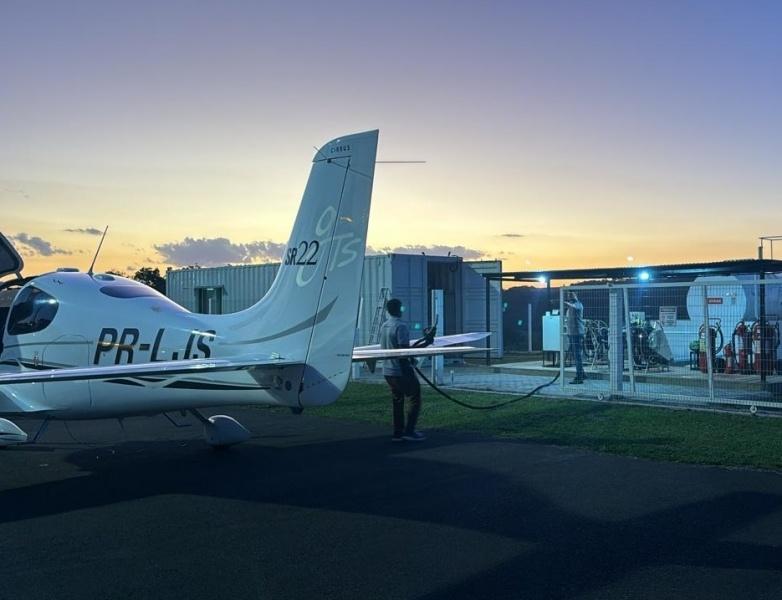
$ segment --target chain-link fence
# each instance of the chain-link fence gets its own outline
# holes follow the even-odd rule
[[[782,408],[782,363],[780,355],[780,319],[782,315],[782,280],[701,278],[693,283],[648,283],[621,285],[579,285],[561,288],[559,292],[560,310],[546,317],[543,322],[544,364],[560,368],[560,389],[572,394],[576,385],[584,387],[577,392],[602,398],[615,397],[677,403]],[[576,314],[579,302],[583,308],[583,321],[580,327]],[[583,379],[576,366],[580,359],[583,365]]]
[[[445,387],[523,394],[546,383],[559,373],[559,381],[540,390],[541,395],[638,401],[667,404],[758,409],[782,409],[782,349],[780,345],[782,313],[782,277],[770,275],[765,280],[754,276],[723,278],[702,277],[693,282],[574,285],[549,289],[531,288],[505,290],[503,312],[507,356],[486,368],[483,357],[461,360],[450,356],[438,379]],[[583,330],[569,318],[568,297],[574,291],[583,309]],[[581,359],[584,377],[579,376],[577,361]]]

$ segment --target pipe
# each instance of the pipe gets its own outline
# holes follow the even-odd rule
[[[624,310],[626,335],[627,353],[629,365],[629,375],[631,390],[633,394],[636,392],[634,372],[634,363],[631,325],[629,312],[629,298],[628,287],[623,287],[623,296]]]

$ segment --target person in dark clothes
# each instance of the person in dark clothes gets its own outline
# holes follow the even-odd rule
[[[405,358],[399,359],[384,359],[383,373],[391,390],[393,406],[393,442],[411,441],[418,442],[425,440],[425,435],[415,430],[421,406],[421,394],[420,385],[412,366],[411,359]],[[386,307],[389,317],[382,325],[380,333],[380,339],[381,347],[385,349],[408,348],[410,344],[408,327],[401,319],[402,314],[401,310],[402,304],[400,300],[393,298],[386,303]],[[406,395],[409,399],[409,408],[405,421],[404,404]]]

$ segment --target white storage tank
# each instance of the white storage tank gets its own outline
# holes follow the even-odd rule
[[[695,279],[687,294],[687,309],[691,321],[703,324],[704,314],[704,293],[708,309],[708,313],[710,320],[720,319],[723,324],[732,326],[741,319],[750,320],[756,320],[758,311],[756,285],[749,284],[747,279],[734,276],[706,276]]]
[[[773,321],[782,318],[782,275],[770,274],[765,279],[766,283],[761,284],[758,275],[720,276],[699,277],[693,283],[705,283],[707,287],[699,286],[690,288],[687,297],[687,308],[691,321],[703,322],[703,294],[705,289],[709,305],[709,318],[720,318],[724,324],[734,323],[741,319],[748,321],[757,321],[760,314],[760,288],[765,288],[765,316]]]

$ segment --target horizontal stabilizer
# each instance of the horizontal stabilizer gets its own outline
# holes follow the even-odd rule
[[[461,346],[439,347],[428,346],[420,348],[406,348],[386,349],[365,347],[354,349],[353,356],[353,362],[362,361],[392,359],[396,359],[408,357],[416,357],[435,356],[451,354],[460,354],[482,352],[486,352],[492,350],[491,348],[480,348],[469,346]]]
[[[0,374],[0,385],[35,383],[46,383],[68,381],[97,380],[118,377],[149,376],[168,376],[232,371],[251,370],[261,367],[284,367],[302,363],[267,356],[265,357],[240,357],[228,359],[195,359],[134,364],[81,367],[71,367],[47,370],[34,370]]]

